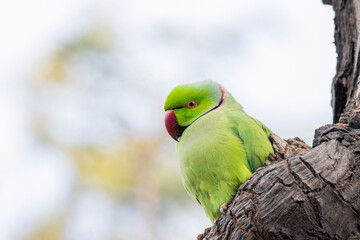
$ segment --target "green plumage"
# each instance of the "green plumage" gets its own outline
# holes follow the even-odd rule
[[[259,121],[246,114],[240,104],[228,93],[224,104],[218,107],[222,102],[223,92],[218,84],[212,81],[203,81],[192,84],[181,85],[172,90],[165,103],[165,110],[173,110],[180,126],[186,127],[177,145],[177,151],[179,156],[182,180],[186,190],[201,204],[212,223],[220,216],[219,205],[232,200],[239,186],[247,180],[256,169],[264,165],[269,153],[274,151],[268,137],[271,131]],[[186,107],[186,103],[192,99],[198,103],[197,107],[190,109]]]

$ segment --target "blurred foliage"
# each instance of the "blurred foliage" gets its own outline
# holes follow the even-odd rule
[[[79,56],[83,56],[90,57],[91,53],[100,54],[106,54],[114,48],[115,44],[115,36],[109,26],[104,25],[100,25],[93,28],[58,48],[50,55],[45,64],[41,68],[41,79],[52,81],[59,83],[63,83],[71,80],[69,74],[69,70],[74,60],[78,60]]]
[[[96,187],[104,190],[109,194],[117,198],[125,193],[126,187],[134,185],[134,179],[133,175],[135,171],[134,166],[128,162],[126,158],[122,157],[124,153],[123,149],[116,149],[112,151],[100,151],[99,149],[95,149],[91,147],[80,147],[76,148],[73,148],[70,152],[75,163],[82,183],[90,187]]]
[[[50,219],[44,223],[28,235],[25,239],[26,240],[59,240],[63,239],[63,231],[64,225],[63,218],[61,217],[56,217]]]
[[[56,145],[56,142],[52,137],[47,131],[45,127],[46,123],[46,119],[38,115],[39,114],[32,113],[31,124],[31,130],[36,137],[40,142],[45,143],[51,145]]]
[[[73,147],[69,151],[76,166],[82,184],[87,187],[94,187],[104,191],[115,199],[133,199],[134,195],[131,187],[140,187],[145,184],[147,191],[158,191],[161,196],[172,198],[183,197],[184,193],[177,167],[164,161],[160,161],[158,156],[159,148],[162,143],[159,138],[152,139],[139,141],[131,139],[116,148],[113,147],[109,149],[90,147]],[[168,161],[170,159],[163,159]]]
[[[142,171],[142,175],[145,171],[149,171],[152,166],[148,169],[144,169],[140,166],[151,165],[153,161],[158,148],[159,141],[154,140],[141,142],[130,140],[117,148],[107,149],[108,150],[91,147],[75,147],[70,149],[70,153],[76,165],[82,183],[89,187],[94,187],[102,189],[112,197],[116,199],[127,197],[132,193],[128,186],[135,186],[136,184],[137,171]]]
[[[177,163],[174,158],[174,150],[168,155],[163,147],[164,143],[163,135],[157,134],[139,139],[130,131],[125,130],[123,134],[115,142],[105,141],[100,144],[74,141],[64,138],[62,131],[55,131],[61,121],[66,118],[58,117],[57,104],[63,108],[70,119],[80,112],[72,110],[70,115],[66,110],[67,99],[60,96],[64,93],[56,89],[65,89],[76,81],[79,74],[83,85],[79,88],[74,88],[77,92],[71,93],[91,98],[100,98],[105,96],[100,94],[95,96],[92,90],[82,95],[87,81],[97,82],[98,87],[105,83],[96,78],[92,78],[92,74],[99,74],[102,81],[108,77],[102,70],[106,64],[115,64],[104,60],[111,54],[116,46],[114,38],[114,32],[110,27],[102,25],[90,29],[56,48],[42,64],[34,82],[31,86],[32,96],[32,102],[30,114],[31,120],[31,130],[38,141],[45,146],[58,149],[67,155],[75,170],[76,175],[73,189],[69,194],[64,212],[64,219],[50,219],[29,235],[28,239],[61,239],[67,225],[73,216],[67,211],[74,211],[76,200],[88,189],[93,189],[102,192],[118,205],[133,205],[139,215],[148,222],[151,226],[155,224],[156,212],[167,199],[183,201],[185,194],[180,178]],[[97,126],[97,112],[89,107],[85,102],[84,106],[80,104],[79,108],[86,108],[93,116],[85,120],[95,124],[88,126]],[[133,91],[142,92],[141,85]],[[53,99],[52,91],[58,95]],[[148,235],[155,234],[152,229]],[[115,113],[117,109],[109,109]],[[67,121],[65,125],[73,122]],[[90,75],[87,69],[91,69]],[[152,98],[151,94],[146,96]],[[91,134],[91,130],[87,133]]]

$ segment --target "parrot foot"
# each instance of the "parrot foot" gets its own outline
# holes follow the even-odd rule
[[[334,125],[343,126],[349,126],[349,124],[341,123],[337,123]]]
[[[228,202],[226,202],[221,205],[219,209],[221,213],[225,213],[227,211],[228,207],[228,205],[232,202],[230,201]]]
[[[353,112],[356,113],[360,113],[360,106]]]
[[[204,229],[204,233],[200,234],[197,236],[197,240],[201,240],[205,238],[206,235],[210,232],[211,228],[212,227],[207,227],[209,228]]]

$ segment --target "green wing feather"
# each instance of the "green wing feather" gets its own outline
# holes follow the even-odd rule
[[[246,165],[253,174],[256,170],[256,169],[264,165],[264,163],[267,158],[269,153],[273,151],[272,146],[270,142],[268,137],[271,132],[264,124],[257,120],[251,117],[243,111],[235,115],[235,119],[232,121],[235,127],[234,130],[246,150]]]

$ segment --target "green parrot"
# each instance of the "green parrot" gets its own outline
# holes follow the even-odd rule
[[[273,152],[272,145],[268,137],[271,132],[264,124],[246,114],[242,107],[225,88],[213,81],[208,80],[188,84],[180,85],[174,88],[167,97],[164,108],[165,112],[165,125],[169,135],[177,141],[177,151],[180,162],[180,167],[183,184],[187,192],[199,202],[212,223],[221,215],[219,208],[222,204],[227,203],[233,199],[240,185],[246,181],[257,168],[262,167],[269,154]]]

